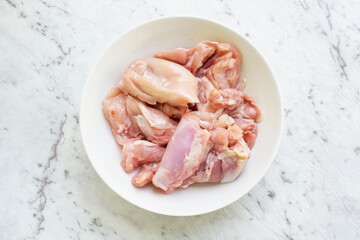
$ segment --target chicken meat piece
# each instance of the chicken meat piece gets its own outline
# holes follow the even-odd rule
[[[191,110],[187,107],[178,107],[172,106],[166,103],[157,103],[154,107],[159,110],[166,114],[168,117],[176,119],[180,119],[184,114],[190,111]]]
[[[262,121],[262,115],[261,111],[259,107],[255,102],[253,98],[248,95],[244,92],[233,89],[226,89],[220,90],[214,89],[209,93],[208,101],[209,107],[205,110],[210,112],[213,111],[217,111],[221,108],[223,110],[222,114],[225,113],[233,117],[240,116],[244,118],[251,119],[257,123]]]
[[[189,60],[190,56],[189,49],[183,48],[178,48],[164,52],[158,53],[153,56],[156,58],[158,58],[170,61],[184,66],[185,65],[186,65]],[[187,69],[189,69],[188,67]],[[193,71],[192,73],[194,73]]]
[[[198,93],[199,103],[196,104],[196,110],[203,112],[209,112],[214,114],[218,118],[223,114],[226,109],[234,109],[239,106],[243,103],[242,92],[234,89],[226,89],[220,90],[214,87],[212,83],[205,77],[201,77],[203,78],[198,78]]]
[[[198,43],[195,47],[187,49],[185,48],[177,48],[173,50],[168,51],[155,54],[155,57],[163,59],[177,63],[184,66],[186,68],[192,73],[195,74],[197,70],[201,68],[206,61],[208,59],[215,53],[216,49],[216,42],[205,41]]]
[[[209,101],[209,99],[210,95],[213,90],[216,90],[212,83],[205,77],[201,77],[203,78],[197,78],[198,82],[198,97],[199,101],[196,105],[196,109],[199,111],[206,112],[214,112],[218,109],[215,109],[211,108]]]
[[[198,182],[199,183],[209,182],[214,183],[218,183],[231,182],[237,178],[243,169],[249,156],[250,149],[244,141],[242,137],[242,130],[237,125],[233,125],[228,128],[219,127],[210,132],[211,136],[210,140],[210,144],[212,147],[205,160],[200,166],[198,170],[187,181],[187,185]]]
[[[224,112],[233,118],[235,122],[243,131],[243,138],[249,147],[251,150],[255,143],[257,136],[258,131],[256,123],[258,123],[262,121],[263,116],[259,107],[254,101],[254,99],[243,92],[230,89],[227,89],[229,94],[230,97],[234,99],[241,99],[234,106],[227,108]]]
[[[152,180],[153,184],[167,193],[171,192],[182,185],[184,180],[193,175],[205,158],[209,149],[208,147],[208,143],[210,136],[209,132],[207,130],[200,127],[200,120],[194,113],[188,113],[183,116],[176,129],[176,130],[167,146],[161,161],[159,169],[155,174]]]
[[[133,185],[137,187],[142,187],[146,185],[148,183],[152,181],[154,175],[158,169],[160,165],[160,163],[158,162],[153,162],[149,163],[145,163],[138,172],[133,176],[132,181]]]
[[[128,173],[132,171],[141,164],[153,162],[160,162],[164,152],[165,148],[151,142],[143,140],[138,140],[130,139],[125,141],[123,146],[122,153],[122,158],[121,165],[124,171]]]
[[[134,126],[140,129],[140,131],[147,140],[160,145],[163,145],[168,143],[176,128],[177,122],[171,119],[161,111],[157,109],[150,107],[144,103],[130,96],[127,96],[126,101],[126,108],[132,122]]]
[[[245,82],[240,79],[242,56],[237,47],[229,43],[221,43],[210,41],[203,41],[191,49],[180,48],[156,54],[155,57],[168,60],[182,65],[197,77],[201,77],[206,76],[215,87],[219,89],[232,88],[242,90],[245,86]]]
[[[253,119],[244,118],[240,116],[234,118],[235,124],[240,127],[243,131],[243,138],[245,142],[246,142],[250,149],[252,149],[255,143],[255,141],[257,137],[258,129],[256,124]]]
[[[194,76],[186,69],[178,64],[158,58],[148,58],[144,59],[140,59],[133,62],[123,75],[119,83],[119,88],[125,93],[132,95],[149,104],[154,105],[157,103],[167,103],[172,106],[179,107],[187,107],[188,104],[193,105],[198,102],[197,93],[197,82]]]
[[[258,123],[262,121],[263,117],[262,113],[259,107],[255,102],[253,97],[251,97],[244,92],[230,89],[227,89],[222,92],[225,92],[226,90],[226,94],[228,94],[230,99],[231,98],[236,99],[241,96],[242,100],[239,101],[239,103],[235,104],[236,105],[228,109],[229,115],[236,117],[241,115],[244,119],[245,118],[254,120],[254,122]]]
[[[103,102],[103,108],[104,114],[110,125],[114,136],[117,142],[122,146],[127,139],[141,139],[145,138],[154,143],[162,145],[167,144],[175,130],[177,122],[171,119],[158,109],[153,108],[138,100],[130,96],[125,94],[118,88],[113,88]]]
[[[199,120],[199,126],[203,129],[210,131],[215,129],[218,121],[213,113],[205,112],[194,111],[190,113]]]
[[[241,65],[242,57],[240,52],[234,45],[227,43],[205,42],[209,44],[215,45],[215,53],[208,58],[204,63],[201,68],[199,68],[195,75],[199,77],[206,76],[213,84],[216,88],[221,89],[230,88],[241,89],[245,86],[243,82],[242,83],[240,78],[241,70]]]
[[[132,124],[131,120],[126,108],[126,95],[118,88],[112,88],[103,102],[103,111],[105,116],[109,123],[114,137],[117,143],[121,145],[123,144],[125,140],[130,138],[139,139],[143,138],[138,128]]]
[[[219,90],[213,87],[213,86],[206,78],[198,79],[199,83],[199,103],[196,104],[197,109],[202,112],[208,112],[213,113],[216,118],[220,118],[226,114],[232,117],[235,122],[243,131],[243,138],[251,149],[254,145],[257,134],[257,126],[255,123],[262,122],[262,114],[259,106],[255,103],[253,98],[246,94],[245,92],[234,89],[225,89]]]
[[[224,115],[221,115],[216,123],[216,127],[224,128],[228,128],[229,127],[235,123],[235,120],[233,118],[226,114],[222,114]]]

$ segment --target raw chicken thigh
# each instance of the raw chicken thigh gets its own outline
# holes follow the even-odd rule
[[[148,106],[144,103],[130,96],[124,94],[117,88],[113,88],[103,102],[103,108],[104,114],[110,124],[114,136],[117,142],[121,145],[123,145],[126,139],[140,139],[145,138],[154,143],[162,145],[168,143],[176,127],[177,122],[171,119],[159,110]]]
[[[132,179],[133,186],[142,187],[151,182],[166,193],[170,193],[179,188],[185,188],[195,183],[222,183],[234,181],[240,174],[250,156],[250,149],[254,146],[258,131],[257,123],[263,119],[260,109],[253,99],[243,91],[246,83],[240,78],[242,57],[240,52],[233,44],[204,41],[189,49],[180,48],[156,54],[154,58],[140,59],[132,62],[121,78],[117,88],[113,88],[103,102],[103,112],[110,126],[116,142],[123,146],[121,164],[125,172],[129,173],[140,167]]]
[[[134,138],[135,139],[140,139],[144,137],[140,135],[140,132],[138,128],[132,124],[131,120],[126,108],[126,95],[118,88],[112,88],[103,102],[103,111],[105,116],[109,123],[114,137],[118,144],[122,145],[126,139]]]
[[[190,111],[188,107],[178,107],[172,106],[167,103],[158,103],[154,106],[157,110],[158,109],[167,115],[168,117],[173,118],[179,119],[186,113]]]
[[[175,130],[177,124],[178,123],[171,119],[158,109],[152,108],[148,106],[144,103],[130,96],[127,96],[126,101],[126,106],[128,114],[131,118],[133,124],[140,130],[143,135],[147,140],[157,144],[162,145],[168,143],[171,137]]]
[[[249,156],[250,149],[249,148],[242,138],[242,130],[236,125],[231,125],[228,129],[219,127],[212,131],[211,132],[211,140],[212,147],[205,160],[200,166],[200,167],[191,178],[191,182],[229,182],[234,180],[241,172]]]
[[[243,90],[245,84],[240,80],[241,66],[241,61],[242,57],[240,51],[233,45],[229,43],[221,43],[209,41],[202,41],[196,46],[190,49],[180,48],[156,54],[155,57],[168,60],[182,65],[197,77],[201,77],[206,76],[215,87],[219,89],[232,88]]]
[[[245,92],[234,89],[225,89],[219,90],[214,87],[207,78],[204,77],[198,80],[199,96],[199,103],[196,104],[198,110],[204,112],[211,112],[217,117],[224,116],[221,114],[227,114],[233,118],[235,122],[243,131],[243,138],[250,148],[253,148],[257,133],[257,127],[255,123],[262,121],[262,116],[260,108],[255,104],[254,99],[246,94]]]
[[[138,140],[130,139],[125,141],[123,146],[122,153],[122,158],[121,165],[125,172],[130,172],[134,170],[138,165],[146,163],[156,162],[160,162],[165,150],[165,148],[153,143],[143,140]]]
[[[174,134],[165,151],[158,170],[155,174],[152,180],[153,184],[168,193],[173,191],[182,185],[183,181],[192,175],[197,170],[204,159],[208,151],[208,143],[210,136],[208,131],[200,127],[200,119],[192,113],[187,113],[182,118]]]
[[[187,107],[188,104],[194,104],[198,102],[197,93],[197,82],[194,76],[186,69],[179,65],[169,61],[155,58],[149,58],[145,59],[140,59],[133,62],[127,70],[126,70],[119,83],[119,88],[124,92],[138,98],[143,101],[154,106],[157,103],[167,103],[170,105],[177,107]]]
[[[158,169],[160,165],[159,162],[156,162],[152,163],[145,163],[141,168],[137,174],[133,176],[132,181],[133,185],[137,187],[142,187],[146,185],[148,183],[152,181],[154,175]]]

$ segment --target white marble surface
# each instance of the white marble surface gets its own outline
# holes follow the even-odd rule
[[[144,1],[80,0],[76,1],[16,0],[0,0],[0,167],[0,239],[252,239],[360,239],[360,56],[360,3],[355,0],[339,1],[311,0],[277,1],[172,1],[160,0]],[[145,211],[130,204],[113,193],[96,174],[89,162],[81,142],[78,120],[79,104],[83,87],[90,68],[104,48],[126,30],[150,19],[170,15],[186,15],[203,16],[227,24],[246,36],[260,48],[270,61],[276,73],[284,96],[286,112],[286,126],[282,143],[274,163],[265,177],[248,195],[226,208],[206,215],[184,218],[162,216]]]

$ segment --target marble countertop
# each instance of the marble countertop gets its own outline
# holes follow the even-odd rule
[[[171,1],[162,0],[144,1],[81,0],[77,1],[17,0],[0,0],[0,157],[0,239],[250,239],[356,239],[360,238],[360,59],[360,5],[358,1],[295,0],[291,1]],[[269,60],[276,73],[284,97],[286,125],[282,142],[274,163],[262,181],[246,196],[225,208],[209,214],[191,217],[171,217],[158,215],[138,208],[119,197],[106,186],[92,168],[82,145],[79,128],[79,108],[82,91],[87,75],[99,55],[107,45],[129,28],[154,18],[172,15],[186,15],[201,16],[216,20],[232,27],[255,43]]]

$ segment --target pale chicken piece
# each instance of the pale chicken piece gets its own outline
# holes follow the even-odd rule
[[[226,109],[226,112],[230,112],[234,111],[241,112],[242,116],[244,117],[253,119],[256,122],[261,122],[262,116],[259,106],[255,103],[254,99],[244,92],[239,90],[229,88],[220,90],[215,88],[211,82],[205,77],[201,77],[203,78],[198,78],[198,93],[199,103],[196,104],[197,109],[200,111],[210,112],[214,113],[221,109],[224,111],[218,111],[222,114]]]
[[[228,128],[229,127],[235,123],[235,120],[233,118],[226,114],[224,114],[220,116],[216,124],[216,127],[224,128]]]
[[[244,103],[242,104],[232,112],[232,115],[239,114],[244,118],[252,119],[257,123],[262,121],[263,120],[263,116],[261,110],[257,104],[255,102],[253,97],[251,97],[244,92],[242,92],[242,97],[244,101]]]
[[[174,62],[181,65],[185,65],[188,61],[190,57],[189,50],[190,49],[182,48],[175,48],[177,49],[170,50],[168,51],[155,54],[154,57],[170,61]]]
[[[198,102],[197,93],[197,82],[194,76],[185,68],[175,63],[161,59],[155,58],[148,58],[144,59],[140,59],[133,62],[123,75],[119,83],[119,88],[124,92],[138,98],[143,101],[154,106],[157,103],[167,103],[170,105],[177,107],[187,107],[188,104],[193,105]]]
[[[113,135],[115,139],[118,144],[122,145],[125,140],[130,138],[139,139],[143,138],[138,128],[132,124],[126,108],[126,95],[118,88],[112,88],[103,102],[103,110],[104,114],[110,125]]]
[[[226,113],[231,116],[235,116],[240,115],[245,118],[252,119],[256,122],[262,122],[262,115],[261,111],[259,107],[255,102],[253,98],[246,94],[245,92],[234,89],[225,89],[221,90],[213,89],[210,93],[208,98],[208,102],[210,106],[210,109],[216,110],[220,109],[224,109],[224,113]]]
[[[216,88],[221,89],[230,88],[241,89],[245,86],[241,80],[240,76],[241,74],[241,65],[242,57],[240,52],[233,44],[226,43],[206,42],[209,43],[215,44],[216,50],[214,54],[208,59],[206,61],[202,67],[196,72],[196,76],[206,76],[213,84]]]
[[[257,135],[257,126],[255,123],[262,122],[262,114],[259,106],[255,103],[253,98],[246,94],[245,92],[234,89],[225,89],[219,90],[213,87],[209,81],[205,78],[201,78],[199,81],[199,98],[200,102],[196,105],[199,111],[213,113],[216,118],[222,117],[225,114],[229,115],[243,131],[243,138],[250,148],[253,148]]]
[[[124,171],[128,173],[132,171],[141,164],[153,162],[160,162],[164,152],[165,148],[151,142],[143,140],[138,140],[131,139],[124,141],[122,152],[122,158],[121,165]]]
[[[154,175],[158,169],[160,165],[160,163],[158,162],[154,162],[150,163],[145,163],[138,172],[133,176],[132,181],[133,185],[137,187],[142,187],[146,185],[148,183],[152,181]]]
[[[237,117],[235,116],[234,120],[237,126],[239,126],[243,131],[243,138],[245,142],[246,142],[250,149],[252,149],[255,143],[255,139],[256,141],[258,131],[257,126],[254,121],[255,120],[251,119],[244,118],[240,116]]]
[[[218,183],[231,182],[237,178],[243,169],[249,156],[250,149],[242,138],[242,130],[237,125],[233,125],[226,129],[220,127],[211,132],[211,138],[210,143],[212,147],[205,160],[191,178],[187,180],[187,185],[197,182],[202,183],[207,182]]]
[[[171,119],[159,110],[152,108],[140,101],[130,96],[126,95],[117,88],[113,88],[103,102],[103,108],[104,114],[110,125],[114,136],[117,142],[121,145],[123,145],[125,140],[130,139],[140,139],[145,138],[150,141],[160,145],[167,144],[176,128],[177,122]]]
[[[208,102],[210,106],[211,109],[223,109],[229,112],[241,106],[244,102],[243,95],[244,97],[244,92],[236,90],[237,89],[222,89],[224,90],[213,89],[210,93],[208,98]]]
[[[196,109],[199,111],[206,112],[212,112],[216,111],[216,109],[212,109],[209,104],[209,98],[211,93],[215,88],[213,85],[206,77],[201,77],[203,78],[197,78],[198,82],[198,97],[199,101],[196,105]]]
[[[199,126],[203,129],[210,131],[215,129],[218,121],[213,113],[207,112],[194,111],[190,113],[199,120]]]
[[[227,94],[227,89],[222,90],[216,89],[210,81],[205,77],[201,77],[203,78],[198,78],[198,95],[199,101],[196,105],[197,110],[203,112],[209,112],[214,114],[218,118],[223,114],[226,109],[231,108],[236,108],[236,105],[240,105],[243,102],[241,96],[234,96],[234,94]],[[233,89],[229,89],[237,93],[241,93],[240,91]]]
[[[251,150],[255,143],[257,136],[258,131],[256,123],[261,122],[263,117],[263,116],[259,107],[254,101],[255,100],[244,92],[237,92],[229,89],[228,93],[233,93],[229,95],[236,99],[241,96],[242,101],[238,101],[243,103],[236,103],[233,107],[226,110],[225,113],[229,114],[234,120],[237,125],[243,130],[243,138],[248,145]]]
[[[184,114],[190,111],[191,110],[187,107],[178,107],[172,106],[166,103],[157,103],[154,107],[159,110],[166,114],[168,117],[176,119],[180,119]]]
[[[208,144],[210,136],[208,131],[200,127],[200,119],[192,113],[188,113],[183,116],[176,129],[176,130],[167,146],[159,167],[152,180],[153,184],[167,193],[171,192],[182,185],[184,180],[193,175],[205,158],[209,149]]]
[[[155,57],[175,62],[184,66],[197,77],[201,77],[206,76],[217,89],[233,88],[242,90],[245,86],[245,82],[240,78],[241,72],[241,68],[242,56],[239,50],[233,45],[229,43],[221,43],[210,41],[203,41],[194,47],[189,49],[180,48],[156,54]]]
[[[134,126],[138,127],[143,135],[147,140],[160,145],[167,144],[174,132],[177,124],[177,122],[171,119],[158,109],[152,108],[137,99],[127,95],[126,101],[126,105],[127,111]]]
[[[221,159],[218,159],[217,155],[214,151],[210,151],[206,157],[206,158],[199,168],[194,174],[194,175],[189,178],[186,185],[182,186],[182,188],[185,188],[194,183],[207,183],[205,182],[213,183],[217,183],[221,182],[222,177],[223,173],[222,167],[222,163]]]
[[[173,50],[168,51],[156,54],[155,55],[156,58],[159,58],[174,62],[184,66],[186,68],[192,73],[195,74],[197,70],[201,67],[208,58],[213,55],[216,50],[214,46],[210,44],[204,43],[207,42],[212,43],[208,41],[201,42],[194,47],[189,49],[183,48],[177,48]]]
[[[215,53],[216,49],[216,42],[205,41],[200,43],[194,47],[188,50],[187,55],[188,53],[188,60],[186,64],[183,66],[185,67],[192,73],[196,75],[197,71],[201,68],[207,59],[208,59]]]

